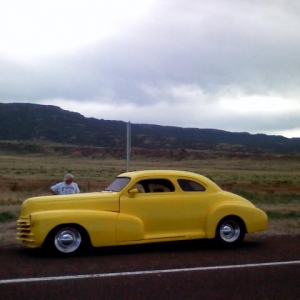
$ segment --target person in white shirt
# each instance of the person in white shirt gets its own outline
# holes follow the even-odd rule
[[[74,178],[75,177],[71,174],[66,174],[64,178],[64,181],[56,184],[50,187],[50,192],[54,195],[60,195],[73,194],[80,193],[79,187],[78,187],[77,183],[73,182]]]

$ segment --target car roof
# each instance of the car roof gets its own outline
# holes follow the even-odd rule
[[[177,175],[186,176],[192,176],[199,175],[199,174],[187,171],[174,170],[170,170],[152,169],[150,170],[141,170],[126,172],[119,175],[120,176],[127,176],[132,177],[146,175],[166,175],[164,176],[170,175],[174,175],[179,176]]]
[[[203,183],[208,186],[215,186],[215,188],[220,189],[218,185],[208,178],[204,176],[197,173],[187,171],[175,170],[161,170],[157,169],[159,170],[145,170],[126,172],[119,175],[117,176],[120,177],[129,177],[134,180],[134,179],[142,177],[153,176],[169,176],[184,177],[188,177],[200,180]]]

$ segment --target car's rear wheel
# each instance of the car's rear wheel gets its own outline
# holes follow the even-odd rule
[[[216,238],[221,244],[226,245],[236,245],[243,241],[245,234],[245,227],[243,221],[235,217],[226,217],[220,221],[217,227],[216,234]]]
[[[55,252],[62,254],[73,254],[78,252],[83,249],[83,246],[87,244],[87,240],[86,235],[83,229],[74,225],[70,225],[68,226],[62,226],[57,228],[53,230],[51,234],[50,233],[49,241],[51,245],[51,248],[55,250]]]

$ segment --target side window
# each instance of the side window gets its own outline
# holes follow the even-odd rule
[[[138,183],[140,184],[144,187],[145,193],[154,193],[169,192],[173,192],[175,191],[175,187],[174,186],[169,180],[165,179],[151,179],[147,180],[143,180]]]
[[[138,189],[138,192],[141,193],[145,193],[145,191],[143,185],[139,183],[137,183],[130,189]]]
[[[193,191],[205,191],[205,187],[198,183],[194,181],[182,179],[178,179],[178,184],[179,184],[181,189],[184,191],[188,192]]]

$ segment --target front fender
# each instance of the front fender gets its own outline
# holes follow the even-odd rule
[[[222,219],[228,216],[236,216],[240,218],[244,222],[245,228],[248,233],[260,231],[267,229],[268,219],[266,213],[254,206],[248,206],[240,204],[228,203],[227,204],[223,204],[216,206],[211,209],[207,215],[206,219],[205,228],[206,238],[214,238],[218,224]]]
[[[42,245],[50,231],[56,227],[65,224],[77,224],[84,228],[89,235],[91,243],[94,247],[116,245],[116,221],[118,213],[114,212],[87,210],[57,210],[55,211],[36,212],[31,214],[31,230],[34,234],[36,245]]]

